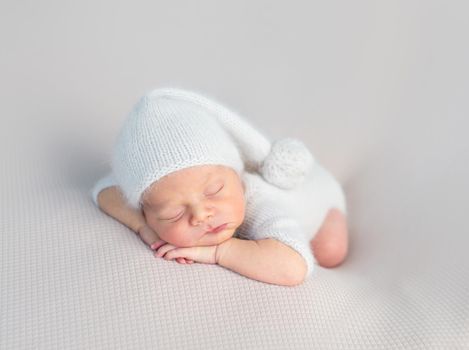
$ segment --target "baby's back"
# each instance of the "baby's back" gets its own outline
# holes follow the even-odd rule
[[[307,176],[302,184],[291,190],[284,190],[267,183],[260,175],[247,172],[244,173],[243,180],[246,186],[246,191],[248,200],[251,195],[265,195],[274,202],[283,212],[297,220],[303,228],[308,239],[312,239],[317,232],[325,218],[329,209],[334,207],[346,213],[346,203],[344,194],[341,186],[331,173],[318,163],[315,163],[313,170]],[[248,204],[245,209],[248,211],[250,207]]]

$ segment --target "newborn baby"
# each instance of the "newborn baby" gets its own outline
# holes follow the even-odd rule
[[[312,273],[314,261],[328,268],[340,264],[346,256],[348,244],[345,199],[339,184],[311,155],[298,141],[287,139],[271,144],[237,115],[203,96],[176,89],[159,89],[147,94],[134,108],[122,130],[115,147],[112,172],[93,187],[93,201],[105,212],[134,230],[155,252],[155,256],[177,261],[182,264],[195,262],[217,264],[256,280],[282,285],[297,285]]]

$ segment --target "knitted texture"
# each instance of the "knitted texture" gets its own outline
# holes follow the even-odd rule
[[[262,164],[260,170],[266,180],[270,183],[275,184],[279,187],[285,189],[290,189],[295,187],[304,181],[305,177],[313,164],[314,160],[311,154],[300,140],[289,138],[284,139],[278,140],[273,143],[271,151]]]
[[[140,208],[142,203],[142,194],[150,185],[166,175],[178,170],[197,165],[215,164],[229,166],[240,174],[244,169],[258,172],[270,183],[280,188],[288,189],[293,188],[302,182],[306,173],[312,168],[315,159],[301,141],[289,138],[275,141],[272,145],[269,140],[239,115],[213,100],[193,92],[172,88],[154,89],[143,96],[129,113],[116,140],[111,163],[114,176],[130,206],[134,208]]]

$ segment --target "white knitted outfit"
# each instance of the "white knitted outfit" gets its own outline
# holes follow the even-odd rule
[[[130,207],[141,209],[141,195],[146,188],[166,174],[195,165],[216,164],[228,166],[236,170],[245,186],[246,213],[244,221],[236,231],[234,237],[256,240],[268,238],[274,238],[296,250],[306,261],[308,267],[307,278],[313,273],[315,261],[309,243],[320,227],[329,209],[336,207],[346,215],[345,197],[341,187],[334,177],[319,164],[300,141],[293,139],[281,139],[272,143],[242,118],[214,101],[194,93],[178,89],[156,89],[147,94],[137,103],[127,119],[117,139],[113,154],[111,171],[97,182],[90,193],[96,206],[98,193],[106,187],[119,186]]]

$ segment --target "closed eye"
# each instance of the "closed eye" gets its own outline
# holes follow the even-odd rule
[[[171,218],[160,218],[160,220],[165,221],[176,220],[172,222],[174,222],[181,218],[182,216],[181,214],[185,213],[184,212],[184,211],[175,216]]]
[[[218,193],[223,189],[224,185],[224,184],[217,190],[215,190],[217,191],[213,193],[209,193],[208,196],[210,196],[214,195]]]

